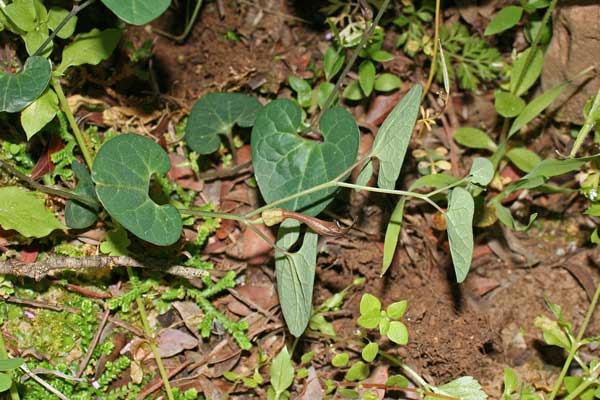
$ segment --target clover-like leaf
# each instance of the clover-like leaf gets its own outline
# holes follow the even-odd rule
[[[422,86],[418,84],[411,88],[409,92],[405,95],[398,105],[397,104],[380,127],[369,156],[378,158],[380,162],[378,181],[378,187],[386,189],[394,189],[397,180],[402,166],[418,113],[419,109]],[[361,173],[360,182],[366,182],[370,178]],[[362,169],[368,173],[370,169],[367,167]],[[373,162],[370,159],[368,163]]]
[[[323,143],[299,136],[298,132],[302,123],[302,111],[297,104],[289,100],[280,99],[272,102],[266,106],[258,113],[252,133],[251,143],[253,164],[257,183],[266,202],[270,203],[334,179],[350,167],[356,159],[358,150],[359,136],[358,126],[350,113],[339,107],[334,107],[324,113],[320,121],[320,128],[323,138]],[[285,202],[280,207],[314,216],[324,209],[332,199],[335,188],[328,188]]]
[[[312,311],[312,298],[316,263],[318,235],[307,229],[302,245],[298,251],[289,255],[276,252],[275,264],[277,280],[277,287],[281,308],[290,333],[297,337],[302,335],[308,324]],[[292,247],[298,240],[300,236],[300,223],[295,220],[288,219],[281,224],[278,234],[277,246],[286,250]]]
[[[446,214],[448,236],[451,254],[457,281],[462,282],[466,277],[470,268],[474,248],[472,223],[474,214],[474,201],[470,193],[461,187],[457,187],[450,192],[448,210]]]
[[[164,246],[169,245],[177,241],[182,229],[182,222],[179,212],[172,205],[158,205],[148,195],[149,185],[152,174],[165,174],[170,168],[170,161],[165,151],[157,144],[150,139],[136,134],[123,134],[115,137],[106,142],[100,149],[95,159],[92,170],[92,179],[96,186],[96,191],[98,198],[108,213],[129,231],[140,238],[154,244]]]
[[[40,238],[46,236],[56,229],[63,229],[65,228],[56,218],[53,213],[46,208],[42,199],[38,198],[34,192],[30,192],[19,187],[8,186],[0,188],[0,226],[5,230],[13,229],[26,237],[33,237]]]
[[[153,20],[162,14],[168,8],[171,3],[171,0],[101,0],[103,4],[107,7],[122,20],[133,25],[143,25]]]
[[[51,75],[51,66],[49,61],[42,57],[37,56],[28,58],[22,70],[15,74],[0,74],[0,112],[17,112],[22,110],[30,104],[44,92],[48,86]]]
[[[217,150],[221,142],[219,135],[230,135],[234,124],[243,127],[251,127],[254,123],[257,114],[262,106],[256,98],[238,93],[209,93],[200,98],[193,106],[185,130],[185,138],[190,148],[200,154],[210,154]]]
[[[367,329],[373,329],[377,327],[381,319],[381,303],[378,298],[368,293],[367,293],[362,296],[360,304],[360,316],[358,319],[357,323],[361,326]]]
[[[99,205],[92,181],[89,173],[86,167],[75,159],[72,164],[72,169],[79,182],[74,190],[74,193],[84,196],[98,205],[94,207],[80,203],[74,200],[67,201],[65,208],[65,222],[68,227],[78,229],[86,228],[93,224],[96,220],[99,209]]]

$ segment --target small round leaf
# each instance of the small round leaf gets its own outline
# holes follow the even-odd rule
[[[376,91],[385,92],[391,91],[400,88],[402,85],[402,81],[396,75],[389,73],[383,73],[379,75],[375,80],[374,87]]]
[[[492,181],[494,174],[494,169],[493,165],[489,159],[478,157],[473,161],[469,174],[471,182],[481,186],[486,186]]]
[[[494,96],[495,98],[494,105],[497,112],[502,116],[508,118],[515,117],[525,108],[525,104],[524,100],[517,96],[511,93],[503,91],[497,91]]]
[[[345,352],[344,353],[340,353],[335,355],[332,360],[331,362],[333,366],[338,367],[336,368],[344,367],[348,364],[349,360],[349,354]]]
[[[191,149],[200,154],[210,154],[217,150],[221,142],[219,135],[229,135],[234,125],[242,127],[250,127],[254,125],[255,119],[261,105],[256,98],[238,93],[209,93],[200,98],[193,106],[186,127],[185,138]]]
[[[393,321],[390,323],[390,327],[387,333],[388,338],[395,343],[402,345],[406,345],[408,342],[408,330],[405,324],[399,321]]]
[[[389,305],[386,310],[388,316],[393,319],[399,319],[403,317],[406,311],[408,303],[407,300],[401,300],[403,301],[396,302]]]
[[[361,353],[363,359],[368,362],[372,362],[378,354],[379,348],[378,344],[374,342],[371,342],[364,347]]]
[[[170,205],[158,205],[148,195],[150,179],[153,174],[166,174],[170,168],[170,162],[167,154],[161,147],[149,138],[134,134],[124,134],[112,138],[103,145],[96,156],[92,170],[92,179],[96,185],[96,192],[100,201],[108,213],[133,234],[144,240],[157,245],[164,246],[172,244],[178,240],[182,229],[182,219],[176,208]]]
[[[496,145],[486,133],[481,130],[476,128],[466,127],[461,127],[455,131],[453,137],[454,141],[466,147],[473,148],[482,149],[486,149],[491,151],[495,151]]]

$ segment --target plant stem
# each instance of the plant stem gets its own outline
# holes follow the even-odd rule
[[[197,0],[193,13],[182,33],[179,35],[174,35],[170,33],[157,29],[152,29],[157,33],[168,38],[173,40],[177,42],[181,42],[184,41],[190,32],[198,16],[201,7],[204,0]]]
[[[461,184],[467,181],[468,180],[468,176],[467,176],[451,184],[433,191],[426,194],[425,196],[429,198],[430,198],[439,193],[448,190]]]
[[[136,302],[140,315],[145,335],[147,336],[148,342],[155,359],[162,380],[168,400],[174,400],[174,396],[169,382],[169,378],[157,348],[152,331],[151,330],[145,310],[143,302],[140,296],[136,296]],[[131,267],[127,265],[127,272],[130,280],[135,289],[137,286],[137,279],[135,276]]]
[[[75,200],[91,207],[97,207],[96,203],[83,196],[77,194],[71,191],[51,187],[40,184],[28,176],[20,172],[16,168],[2,160],[0,160],[0,168],[5,170],[20,180],[25,182],[33,188],[41,192],[60,197]]]
[[[81,132],[78,126],[74,116],[70,108],[58,78],[52,78],[51,83],[57,95],[62,109],[66,116],[83,155],[85,161],[90,171],[92,170],[93,160],[88,146],[88,142]]]
[[[589,377],[585,378],[583,382],[572,392],[567,396],[562,399],[565,400],[572,400],[577,399],[580,394],[593,384],[597,384],[598,383],[597,379],[600,374],[600,364],[597,364]]]
[[[3,335],[0,329],[0,359],[4,359],[2,360],[8,359],[8,353],[7,353]],[[12,380],[12,383],[10,388],[10,392],[11,400],[19,400],[19,394],[14,380]],[[13,375],[11,372],[8,372],[12,379]]]
[[[425,98],[431,86],[436,72],[437,66],[437,62],[439,43],[439,34],[441,22],[441,0],[436,0],[435,19],[434,42],[433,56],[432,57],[428,79],[425,87],[422,94],[421,103]]]
[[[322,116],[331,106],[335,97],[339,93],[347,75],[356,61],[361,50],[370,38],[388,6],[390,0],[384,0],[379,10],[368,31],[364,34],[356,48],[354,50],[349,60],[337,81],[335,87],[327,98],[322,108],[319,112],[313,119],[311,123],[311,128],[314,129],[316,124],[319,122]]]
[[[553,400],[558,392],[571,364],[581,344],[583,337],[600,297],[600,282],[599,282],[591,302],[581,326],[580,327],[575,341],[572,345],[570,351],[557,380],[549,397],[549,400]]]
[[[578,134],[571,151],[569,157],[574,158],[586,137],[596,124],[595,118],[595,114],[598,113],[600,114],[600,89],[596,95],[593,102],[585,122]]]
[[[40,56],[44,50],[48,45],[55,37],[62,28],[67,24],[69,20],[91,4],[95,2],[95,0],[88,0],[82,4],[78,5],[74,5],[70,12],[65,17],[56,27],[48,37],[42,44],[35,52],[32,56]]]
[[[364,190],[379,193],[391,194],[403,196],[411,197],[423,200],[430,204],[440,212],[445,213],[442,209],[426,195],[414,192],[398,190],[387,189],[377,188],[359,185],[342,182],[335,182],[335,186],[350,188],[358,190]]]

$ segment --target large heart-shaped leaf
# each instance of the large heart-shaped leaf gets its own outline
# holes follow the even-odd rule
[[[351,166],[356,160],[359,141],[359,132],[357,124],[350,113],[339,107],[335,107],[324,113],[320,121],[320,126],[323,142],[314,141],[300,136],[298,132],[302,123],[302,111],[297,104],[289,100],[280,99],[273,101],[261,110],[256,119],[251,138],[252,158],[257,183],[266,202],[270,203],[334,179]],[[282,207],[292,211],[300,211],[309,215],[316,215],[326,207],[332,199],[335,188],[329,188],[283,203]]]
[[[186,140],[191,149],[200,154],[209,154],[217,150],[221,142],[219,135],[230,135],[234,124],[243,127],[251,127],[254,123],[257,113],[261,108],[261,104],[256,98],[238,93],[209,93],[198,100],[192,108],[186,127]]]
[[[99,209],[99,203],[95,208],[70,199],[66,204],[65,211],[65,222],[68,227],[78,229],[86,228],[93,224],[96,220]],[[86,167],[78,161],[73,161],[72,165],[72,169],[78,179],[78,183],[74,191],[74,193],[84,196],[92,202],[98,203],[92,180]]]
[[[92,179],[95,183],[97,196],[107,212],[128,230],[142,239],[154,244],[163,246],[172,244],[178,240],[182,229],[182,221],[179,213],[176,208],[170,205],[158,205],[148,195],[150,179],[153,174],[166,174],[170,168],[170,162],[167,154],[161,147],[150,139],[136,134],[124,134],[107,141],[101,148],[95,158],[92,170]]]
[[[0,75],[0,112],[17,112],[22,110],[30,104],[46,90],[51,76],[51,66],[49,61],[42,57],[37,56],[28,58],[23,68],[23,70],[15,74],[4,74]]]
[[[370,156],[378,158],[380,162],[378,181],[378,187],[386,189],[394,189],[397,181],[414,127],[419,109],[422,86],[417,84],[405,95],[398,105],[393,109],[380,128],[374,141]],[[368,182],[372,173],[372,160],[369,160],[363,167],[358,181],[361,183]]]
[[[277,252],[275,261],[279,299],[283,314],[290,333],[297,337],[302,335],[309,322],[312,310],[312,298],[316,263],[318,235],[307,229],[301,248],[297,252],[287,255]],[[282,223],[278,232],[277,246],[281,248],[288,250],[298,241],[300,234],[300,222],[289,219]]]
[[[8,186],[0,188],[0,226],[5,230],[13,229],[26,237],[34,237],[39,238],[47,236],[56,229],[66,229],[56,218],[53,213],[46,208],[43,200],[37,197],[34,192],[30,192],[19,187]]]
[[[101,0],[103,4],[107,7],[122,20],[133,25],[142,25],[151,21],[159,16],[169,7],[171,0]]]

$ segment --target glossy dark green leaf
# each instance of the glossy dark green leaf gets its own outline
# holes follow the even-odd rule
[[[169,245],[177,241],[182,229],[182,222],[179,212],[172,205],[158,205],[148,195],[150,179],[153,174],[166,174],[170,168],[170,162],[167,154],[161,147],[149,138],[134,134],[123,134],[115,137],[106,142],[100,149],[96,156],[92,170],[92,179],[96,186],[96,191],[98,198],[108,213],[129,231],[140,238],[154,244],[164,246]]]
[[[456,277],[459,283],[465,279],[469,271],[472,259],[474,246],[473,233],[474,200],[468,191],[460,187],[457,187],[451,191],[449,198],[449,203],[446,215],[447,228],[449,244]]]
[[[409,92],[405,95],[398,105],[393,109],[380,128],[374,142],[370,155],[379,159],[380,163],[378,181],[378,187],[388,189],[394,189],[405,157],[406,152],[415,124],[419,109],[422,86],[418,84],[411,88]]]
[[[217,150],[221,143],[220,135],[229,135],[234,125],[245,127],[250,127],[254,124],[257,114],[262,107],[256,98],[238,93],[210,93],[205,95],[196,102],[192,108],[186,127],[185,139],[192,150],[200,154],[210,154]]]
[[[297,252],[286,255],[276,251],[275,265],[277,280],[277,287],[281,308],[288,328],[291,334],[297,337],[301,336],[306,328],[310,319],[312,311],[312,298],[316,264],[318,235],[308,229],[304,235],[302,245]],[[297,221],[288,219],[281,224],[278,234],[277,245],[286,250],[291,248],[300,238],[300,225]]]
[[[332,108],[323,114],[320,123],[320,131],[323,137],[323,143],[301,137],[298,133],[302,123],[302,113],[300,107],[291,100],[274,100],[261,110],[256,119],[251,138],[252,160],[257,183],[266,202],[271,203],[275,201],[332,180],[348,169],[356,161],[359,139],[358,126],[350,113],[339,107]],[[280,206],[289,210],[298,211],[310,215],[316,215],[331,202],[335,187],[300,197],[287,202]]]
[[[86,167],[78,161],[73,161],[72,165],[72,169],[78,180],[77,185],[74,190],[74,193],[84,196],[93,202],[97,203],[97,207],[92,207],[73,200],[68,200],[65,209],[65,222],[68,227],[76,229],[81,229],[89,227],[96,221],[99,208],[99,204],[96,195],[91,177]]]
[[[171,3],[171,0],[101,0],[103,4],[107,7],[122,20],[133,25],[143,25],[153,20],[162,14],[168,8]]]
[[[0,74],[0,112],[17,112],[22,110],[30,104],[44,92],[48,86],[51,75],[51,66],[49,61],[42,57],[37,56],[28,58],[23,68],[23,70],[15,74]]]

